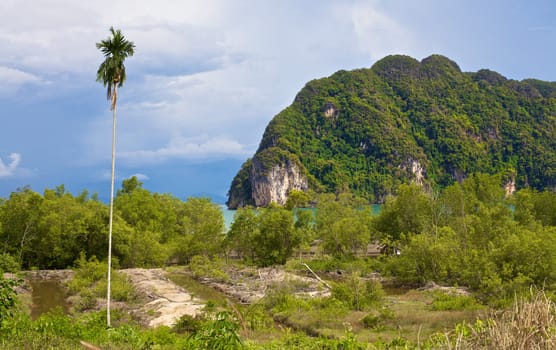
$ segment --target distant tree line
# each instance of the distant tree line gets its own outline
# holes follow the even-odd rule
[[[87,259],[94,256],[100,260],[107,258],[108,242],[108,207],[85,190],[76,196],[69,193],[62,184],[54,189],[46,189],[42,195],[27,188],[14,192],[6,199],[0,199],[0,252],[11,257],[25,269],[34,268],[49,269],[71,267],[83,253]],[[183,201],[171,195],[152,193],[145,189],[135,176],[124,181],[115,198],[115,209],[113,247],[116,266],[122,267],[143,266],[160,266],[170,262],[185,263],[193,256],[198,254],[213,255],[220,251],[224,235],[224,222],[220,207],[205,198],[191,198]]]
[[[293,192],[286,206],[239,209],[230,228],[226,231],[220,207],[205,198],[189,198],[183,201],[171,195],[151,193],[134,177],[124,180],[115,200],[114,241],[114,256],[118,267],[150,267],[171,264],[188,264],[196,255],[207,259],[238,258],[249,264],[264,266],[286,263],[290,259],[331,259],[338,262],[360,259],[370,243],[377,243],[384,248],[382,257],[366,260],[365,264],[402,284],[421,285],[431,281],[444,284],[470,287],[488,300],[498,300],[502,295],[510,298],[533,285],[556,291],[556,193],[523,188],[509,198],[501,187],[502,175],[473,174],[463,181],[435,193],[417,185],[400,185],[397,196],[389,196],[378,215],[372,215],[369,202],[347,191],[331,194],[310,195],[302,192]],[[75,196],[66,191],[63,185],[39,194],[27,188],[14,192],[0,203],[0,268],[7,270],[20,268],[64,268],[73,266],[76,261],[95,257],[100,260],[107,258],[107,206],[86,191]],[[310,203],[317,203],[313,209],[302,209]]]

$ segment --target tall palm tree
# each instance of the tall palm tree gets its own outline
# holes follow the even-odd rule
[[[115,169],[115,150],[116,128],[116,114],[117,88],[122,86],[126,79],[126,72],[124,62],[127,57],[134,55],[135,43],[126,40],[120,29],[116,30],[111,26],[110,30],[111,36],[95,45],[103,54],[105,59],[101,64],[97,72],[97,81],[102,83],[107,89],[107,98],[110,102],[111,109],[113,113],[112,146],[111,190],[110,195],[109,224],[108,270],[107,281],[107,326],[110,327],[111,277],[112,236],[113,216],[114,185]]]

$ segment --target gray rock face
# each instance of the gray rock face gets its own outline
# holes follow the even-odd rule
[[[268,169],[255,158],[252,165],[250,177],[252,192],[252,197],[256,206],[266,206],[273,202],[281,205],[285,205],[290,190],[299,190],[306,191],[308,188],[308,181],[299,168],[294,162],[288,160],[281,164],[277,164]]]

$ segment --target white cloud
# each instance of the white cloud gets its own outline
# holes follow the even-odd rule
[[[13,93],[17,91],[22,85],[27,84],[38,84],[42,83],[41,79],[37,76],[27,72],[17,69],[6,67],[0,66],[0,94]]]
[[[126,37],[137,44],[138,52],[138,62],[149,64],[172,58],[199,57],[212,49],[214,41],[221,37],[219,27],[220,19],[228,5],[220,1],[193,1],[181,2],[170,0],[153,2],[149,0],[124,0],[120,1],[100,0],[89,2],[77,2],[70,0],[42,0],[38,3],[32,0],[0,1],[0,12],[3,20],[0,30],[0,65],[10,65],[14,64],[25,69],[43,70],[53,75],[70,72],[80,74],[93,75],[102,58],[94,44],[109,36],[108,27],[114,26],[123,30]]]
[[[26,83],[35,83],[40,81],[40,78],[32,74],[21,71],[21,70],[5,67],[0,66],[0,81],[4,84],[14,85],[18,85]]]
[[[10,177],[15,175],[21,160],[21,155],[18,153],[11,153],[9,156],[10,161],[6,165],[0,157],[0,178],[3,177]]]
[[[376,5],[377,1],[365,1],[349,5],[346,9],[350,17],[357,44],[361,50],[369,54],[372,59],[376,60],[390,54],[401,53],[406,53],[411,50],[412,34],[394,19],[385,13],[380,11]]]
[[[150,179],[151,178],[147,175],[142,173],[124,174],[123,174],[118,171],[116,171],[115,177],[115,181],[116,183],[130,178],[134,176],[140,181],[145,181]],[[93,176],[94,180],[99,180],[103,181],[110,180],[111,178],[111,171],[109,170],[105,170],[107,171],[98,172]]]
[[[223,157],[245,157],[250,153],[245,146],[232,139],[224,138],[210,138],[206,137],[186,138],[180,137],[172,138],[167,145],[161,148],[152,150],[139,150],[122,152],[118,154],[118,158],[126,165],[160,163],[174,158],[185,159],[207,159]]]
[[[353,2],[348,5],[333,1],[323,1],[316,7],[306,3],[272,1],[263,3],[247,0],[233,3],[216,1],[190,2],[186,3],[166,1],[156,6],[145,0],[139,6],[131,6],[120,22],[127,37],[137,44],[136,56],[129,60],[127,77],[143,74],[137,82],[127,84],[119,95],[118,118],[118,154],[134,164],[163,161],[178,158],[251,155],[260,140],[264,128],[272,117],[292,102],[296,94],[307,81],[331,74],[340,69],[358,68],[372,65],[371,58],[394,47],[402,47],[404,31],[397,23],[376,9],[373,2]],[[91,123],[88,136],[83,138],[89,159],[105,160],[110,153],[106,145],[110,145],[110,118],[106,116]],[[211,147],[227,139],[227,152],[221,147]],[[103,14],[103,22],[113,15]],[[313,15],[306,16],[309,7]]]
[[[129,176],[130,177],[135,177],[140,181],[145,181],[150,179],[149,176],[141,173],[136,173]]]
[[[308,80],[329,75],[340,69],[350,69],[372,65],[371,59],[389,50],[404,47],[406,33],[401,26],[378,9],[375,1],[319,1],[299,2],[291,0],[262,2],[254,0],[233,2],[221,0],[161,1],[139,0],[77,2],[69,0],[43,0],[37,5],[28,0],[7,0],[0,3],[0,11],[5,19],[0,30],[0,65],[12,67],[22,72],[33,72],[57,85],[53,92],[93,83],[96,70],[102,59],[94,44],[109,35],[108,28],[112,25],[122,29],[127,38],[136,43],[136,55],[127,61],[128,82],[119,95],[118,108],[117,152],[125,161],[136,164],[203,157],[245,157],[253,153],[265,127],[272,117],[292,102],[295,95]],[[111,120],[108,110],[102,118],[84,117],[85,134],[80,137],[84,154],[80,157],[82,164],[104,162],[109,159]],[[29,10],[21,17],[21,6],[29,5]]]

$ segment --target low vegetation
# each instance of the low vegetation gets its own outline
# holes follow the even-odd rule
[[[125,180],[115,202],[114,265],[118,267],[161,267],[178,264],[170,269],[175,277],[186,273],[199,280],[238,285],[248,283],[235,272],[247,268],[265,284],[257,268],[275,269],[312,278],[325,292],[309,297],[304,279],[290,279],[265,286],[265,297],[246,306],[230,304],[223,299],[207,300],[203,317],[180,320],[174,328],[145,329],[125,311],[115,309],[114,328],[105,329],[105,314],[97,311],[105,290],[105,247],[107,219],[105,205],[85,192],[75,197],[60,186],[41,195],[27,188],[14,193],[7,199],[0,200],[0,268],[5,271],[36,268],[73,268],[75,277],[67,286],[75,298],[72,315],[52,312],[32,321],[18,302],[13,279],[0,279],[0,349],[79,349],[81,340],[106,349],[185,349],[194,348],[267,349],[427,349],[519,348],[550,349],[554,344],[554,293],[556,289],[556,194],[526,189],[508,197],[501,188],[502,177],[476,174],[437,193],[415,185],[400,185],[397,196],[388,197],[379,214],[371,214],[367,202],[348,192],[316,196],[316,209],[306,210],[277,207],[237,210],[234,223],[226,233],[220,208],[206,199],[192,198],[185,201],[147,191],[135,178]],[[138,299],[133,287],[121,274],[113,273],[112,292],[116,301],[133,304]],[[371,246],[382,253],[368,253]]]

